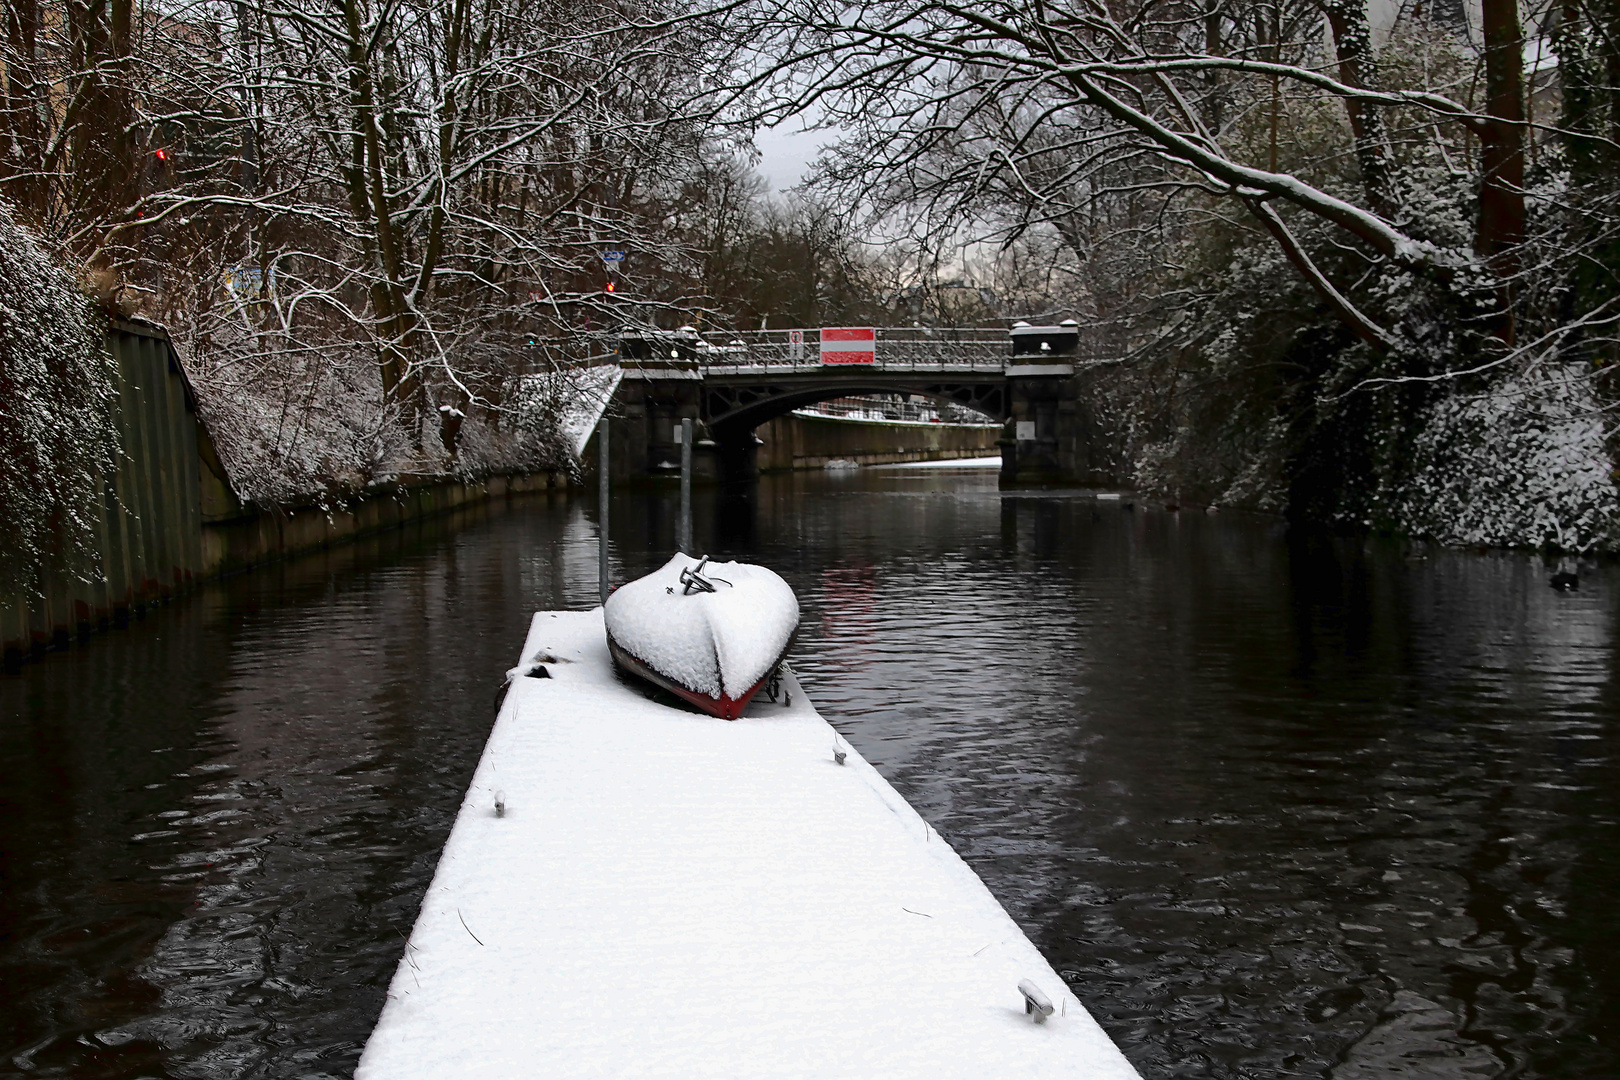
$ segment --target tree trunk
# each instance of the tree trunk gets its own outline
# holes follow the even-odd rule
[[[1375,107],[1348,97],[1345,104],[1363,184],[1371,208],[1381,216],[1393,220],[1399,202],[1382,117]],[[1376,79],[1376,64],[1364,0],[1330,0],[1325,9],[1334,40],[1340,81],[1354,87],[1372,89]]]
[[[1562,112],[1560,125],[1568,131],[1590,136],[1594,134],[1599,89],[1594,78],[1590,41],[1591,31],[1585,24],[1580,0],[1561,0],[1553,36],[1554,48],[1557,54]],[[1590,179],[1593,167],[1594,147],[1588,138],[1570,138],[1567,148],[1573,175],[1577,181]]]
[[[371,292],[381,335],[379,371],[386,398],[401,404],[410,416],[413,437],[419,434],[419,385],[409,363],[411,321],[400,284],[401,261],[390,199],[384,179],[382,159],[385,148],[379,135],[378,103],[375,97],[370,58],[366,50],[357,0],[344,0],[350,66],[349,79],[355,128],[354,155],[355,175],[352,179],[351,203],[362,225],[369,219],[375,236],[375,272]]]
[[[3,138],[0,142],[0,189],[30,217],[39,221],[46,209],[45,188],[40,179],[45,145],[48,137],[39,120],[46,115],[42,82],[38,73],[37,39],[40,28],[39,0],[10,0],[6,6],[6,62],[0,66],[0,86],[3,90],[0,106],[5,110]]]
[[[1598,11],[1594,20],[1600,22],[1600,30],[1596,36],[1602,42],[1606,72],[1605,89],[1607,101],[1609,129],[1607,135],[1611,143],[1620,142],[1620,0],[1597,0]],[[1612,144],[1607,150],[1610,162],[1614,161]]]
[[[1482,180],[1480,194],[1480,213],[1475,245],[1476,253],[1486,259],[1499,276],[1509,276],[1518,269],[1516,253],[1525,236],[1524,158],[1523,43],[1517,0],[1482,0],[1482,20],[1485,48],[1486,99],[1485,110],[1490,119],[1480,129]]]

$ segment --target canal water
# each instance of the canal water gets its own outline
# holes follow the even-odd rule
[[[822,711],[952,841],[1147,1078],[1593,1078],[1620,1076],[1620,664],[1615,570],[1584,566],[1579,592],[1554,593],[1541,559],[1298,534],[1273,521],[1061,498],[1001,498],[991,472],[890,469],[767,478],[751,501],[699,497],[699,546],[776,566],[798,590],[805,616],[793,663]],[[591,606],[595,592],[594,509],[589,501],[536,496],[223,581],[136,624],[0,677],[0,1077],[346,1078],[353,1070],[492,719],[492,700],[535,608]],[[667,559],[676,524],[667,498],[628,492],[612,508],[620,579]],[[927,999],[893,1004],[899,1023],[927,1024]]]

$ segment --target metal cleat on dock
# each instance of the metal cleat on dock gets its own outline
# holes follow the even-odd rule
[[[1037,1024],[1044,1024],[1049,1016],[1054,1012],[1054,1005],[1041,989],[1031,981],[1026,979],[1018,983],[1018,989],[1025,999],[1025,1010]]]

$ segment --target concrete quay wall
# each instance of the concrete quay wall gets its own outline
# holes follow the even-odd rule
[[[89,581],[66,574],[55,574],[41,595],[30,597],[0,597],[0,643],[6,664],[14,664],[30,654],[67,646],[72,640],[140,618],[147,608],[178,596],[202,582],[294,556],[343,544],[407,524],[496,500],[568,487],[566,478],[554,473],[490,477],[476,481],[420,481],[366,491],[325,509],[313,506],[275,511],[247,510],[219,520],[190,521],[190,529],[158,526],[183,541],[197,554],[187,565],[171,568],[165,579],[148,579],[141,588],[121,587],[119,551],[103,551],[104,573]]]
[[[761,424],[755,432],[764,445],[758,447],[757,464],[761,472],[822,468],[831,460],[845,460],[867,465],[991,456],[999,453],[1000,426],[870,421],[808,416],[792,413]]]
[[[476,481],[423,481],[375,489],[329,508],[307,507],[286,511],[245,513],[237,517],[203,523],[203,577],[217,577],[290,556],[327,547],[418,520],[447,513],[481,502],[567,486],[564,478],[554,473],[508,476],[495,476]]]

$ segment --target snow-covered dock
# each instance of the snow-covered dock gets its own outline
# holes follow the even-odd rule
[[[818,714],[790,676],[791,707],[758,699],[739,722],[728,722],[655,704],[612,672],[599,610],[536,614],[518,669],[542,665],[549,677],[517,677],[503,705],[357,1073],[358,1080],[510,1080],[514,1077],[886,1077],[1135,1080],[1136,1073],[971,870]],[[1034,984],[1056,1007],[1044,1025],[1026,1016],[1020,981]]]

